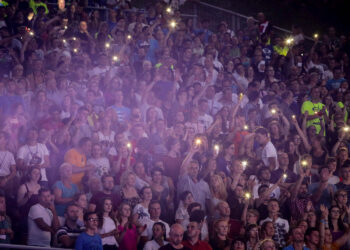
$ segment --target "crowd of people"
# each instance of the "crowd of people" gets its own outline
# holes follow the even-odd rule
[[[307,46],[301,27],[294,26],[292,34],[287,37],[276,34],[270,21],[261,13],[247,19],[247,24],[237,31],[223,21],[212,31],[212,20],[199,18],[195,26],[191,18],[183,18],[180,11],[185,1],[145,1],[144,9],[137,9],[128,1],[58,1],[57,6],[36,0],[18,0],[10,2],[0,1],[0,242],[33,246],[86,249],[154,250],[158,249],[225,250],[321,249],[325,250],[350,249],[350,127],[349,123],[350,91],[347,80],[350,76],[350,40],[331,27],[322,34],[314,34],[313,46]],[[98,9],[85,8],[88,4],[101,7],[109,16],[106,22]]]

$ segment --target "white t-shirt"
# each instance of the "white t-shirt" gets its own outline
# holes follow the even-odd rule
[[[146,219],[139,222],[143,225],[147,225],[146,229],[144,231],[141,236],[144,236],[148,238],[148,240],[151,240],[153,235],[153,231],[152,230],[154,223],[156,223],[157,222],[150,219]],[[169,238],[170,227],[169,226],[167,223],[161,220],[156,221],[158,222],[162,222],[165,226],[166,230],[166,238]]]
[[[104,174],[108,174],[110,171],[110,165],[109,160],[105,157],[100,157],[102,158],[94,159],[96,158],[91,158],[87,161],[87,165],[92,165],[95,167],[94,174],[94,175],[98,177],[102,177]]]
[[[144,250],[158,250],[161,246],[154,240],[150,241],[148,241],[145,245],[143,249]],[[167,244],[169,243],[167,241],[163,241],[165,246]]]
[[[272,144],[270,140],[264,147],[262,151],[261,157],[264,164],[264,165],[268,167],[269,166],[269,162],[268,158],[273,157],[275,158],[276,166],[275,170],[276,169],[278,169],[277,152],[273,144]]]
[[[110,143],[114,143],[115,137],[115,132],[113,131],[111,131],[110,135],[107,136],[105,135],[100,131],[99,130],[98,135],[99,141],[102,142],[106,141]]]
[[[289,231],[289,225],[288,221],[279,217],[278,217],[274,223],[275,233],[274,237],[273,235],[273,240],[278,243],[279,246],[284,246],[286,242],[285,241],[285,236]],[[268,217],[269,218],[263,219],[265,220],[260,221],[260,225],[267,221],[272,221],[272,219]]]
[[[198,118],[198,122],[204,125],[204,129],[206,130],[210,127],[213,122],[213,120],[212,116],[211,116],[207,114],[203,114],[205,115],[200,115]]]
[[[8,176],[11,172],[10,167],[14,165],[16,165],[13,154],[11,152],[7,151],[0,151],[0,175],[1,177]]]
[[[51,236],[51,232],[44,231],[40,229],[37,225],[34,220],[40,218],[42,218],[45,223],[49,226],[53,225],[52,224],[53,219],[53,215],[50,209],[44,207],[40,204],[39,203],[37,204],[32,206],[29,211],[28,218],[28,245],[35,246],[39,246],[50,247]]]
[[[135,188],[139,191],[144,187],[146,186],[150,186],[149,183],[140,178],[141,177],[136,176],[135,184]]]
[[[30,146],[27,144],[20,147],[18,151],[17,156],[18,159],[22,159],[24,161],[24,165],[28,167],[31,165],[30,163],[34,156],[41,158],[39,165],[42,165],[44,162],[44,158],[45,156],[49,156],[49,152],[45,144],[38,143],[34,146]],[[45,168],[41,168],[41,181],[47,181],[46,170]]]
[[[103,234],[108,233],[116,229],[116,226],[113,220],[109,217],[104,217],[103,219],[103,223],[102,228],[98,230],[99,235],[100,234]],[[102,238],[102,244],[105,245],[113,245],[118,246],[118,244],[114,236],[110,236]]]
[[[142,205],[140,203],[136,205],[133,210],[133,215],[138,214],[138,220],[142,221],[146,219],[150,219],[150,215],[148,209],[149,208],[146,208]]]

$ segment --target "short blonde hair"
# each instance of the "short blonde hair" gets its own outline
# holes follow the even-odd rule
[[[137,176],[136,175],[134,172],[128,170],[124,172],[121,176],[120,180],[120,184],[122,187],[125,186],[128,180],[128,177],[131,175]]]

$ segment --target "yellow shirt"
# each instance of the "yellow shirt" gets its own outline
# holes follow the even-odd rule
[[[303,115],[307,110],[309,115],[314,115],[318,112],[320,112],[325,105],[324,104],[320,102],[316,103],[314,103],[310,101],[306,101],[302,104],[301,111]],[[307,123],[307,127],[310,127],[311,125],[315,126],[317,134],[319,134],[319,133],[321,129],[321,120],[318,118],[314,118],[316,119],[308,120]],[[326,109],[326,113],[328,116],[328,112]]]
[[[48,14],[49,12],[49,11],[46,4],[42,2],[35,2],[35,0],[30,0],[29,3],[30,9],[31,7],[35,15],[36,13],[37,15],[37,9],[39,6],[43,6],[45,9],[45,14]]]
[[[274,46],[273,47],[274,51],[278,53],[278,54],[283,56],[287,56],[289,49],[289,48],[285,46],[284,48],[283,46],[283,48],[276,45]]]
[[[68,151],[67,151],[64,157],[64,161],[68,163],[73,164],[74,166],[82,168],[85,167],[86,163],[86,156],[75,149],[74,148]],[[84,176],[84,172],[80,173],[74,173],[72,176],[72,182],[80,186],[81,186],[81,182]]]

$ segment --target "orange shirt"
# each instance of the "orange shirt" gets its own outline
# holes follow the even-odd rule
[[[337,243],[333,242],[335,243],[332,243],[330,248],[325,246],[325,245],[322,246],[322,250],[339,250],[340,247],[339,247]]]
[[[64,161],[68,163],[73,164],[74,166],[82,168],[85,167],[86,163],[86,156],[83,154],[82,154],[77,150],[73,148],[66,152],[65,156],[64,157]],[[82,179],[84,176],[84,172],[80,172],[82,173],[73,173],[72,178],[72,182],[80,186],[81,184]]]

